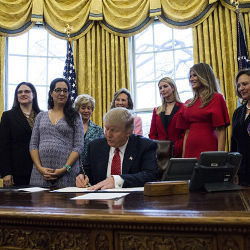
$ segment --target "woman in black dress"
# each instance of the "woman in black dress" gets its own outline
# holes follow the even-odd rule
[[[250,69],[246,69],[241,71],[237,74],[235,82],[236,86],[236,92],[238,96],[242,101],[242,105],[236,109],[233,115],[232,123],[231,152],[237,152],[241,153],[243,157],[238,173],[239,180],[239,184],[244,185],[250,185],[250,131],[249,133],[250,125]]]
[[[22,82],[15,88],[14,102],[11,110],[3,112],[0,125],[0,172],[4,186],[9,187],[15,185],[17,186],[22,185],[28,185],[30,181],[30,177],[32,168],[32,162],[29,151],[29,146],[32,130],[36,116],[40,111],[37,100],[37,93],[33,84],[26,82]]]

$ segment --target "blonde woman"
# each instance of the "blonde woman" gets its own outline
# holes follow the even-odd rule
[[[85,94],[82,94],[77,97],[74,104],[74,107],[81,115],[84,127],[84,144],[83,151],[81,155],[81,159],[82,163],[83,166],[87,164],[88,146],[90,141],[94,140],[95,139],[104,137],[104,133],[102,128],[99,126],[93,123],[90,119],[94,110],[95,104],[95,99],[89,95]]]
[[[182,114],[182,119],[179,120],[178,127],[186,129],[183,146],[183,156],[186,158],[190,158],[194,157],[199,158],[201,152],[208,151],[224,151],[225,149],[226,128],[230,123],[228,112],[224,98],[219,92],[219,86],[211,66],[205,63],[200,63],[194,65],[190,70],[189,78],[194,95],[194,97],[187,101],[187,106]]]
[[[177,129],[176,126],[177,119],[180,113],[184,109],[184,104],[181,103],[177,90],[176,86],[173,80],[168,77],[164,77],[159,81],[158,85],[159,91],[162,101],[162,105],[158,107],[154,108],[152,117],[150,130],[149,137],[150,139],[159,140],[170,140],[174,142],[174,157],[182,157],[182,151],[184,134],[185,130],[181,129]]]

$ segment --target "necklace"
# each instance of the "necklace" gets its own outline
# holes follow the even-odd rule
[[[249,108],[247,103],[246,107],[249,111],[250,110],[250,106]]]
[[[26,112],[23,112],[23,113],[28,119],[30,117],[31,113],[30,111],[30,113]]]
[[[175,102],[175,100],[168,102],[166,100],[167,105],[168,104]]]

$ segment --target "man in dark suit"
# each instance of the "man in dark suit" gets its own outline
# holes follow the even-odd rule
[[[85,174],[83,173],[79,174],[76,179],[76,187],[86,187],[90,181],[92,185],[91,190],[127,187],[133,187],[144,186],[144,182],[155,181],[156,179],[156,175],[157,165],[155,153],[157,146],[157,144],[153,141],[144,137],[132,134],[133,128],[133,117],[130,111],[124,108],[120,107],[109,110],[104,118],[105,134],[105,138],[98,139],[93,141],[89,144],[88,159],[89,164],[84,167]],[[118,172],[114,171],[115,166],[118,161]]]

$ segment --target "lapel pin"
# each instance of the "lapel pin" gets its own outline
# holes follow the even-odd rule
[[[133,160],[133,157],[131,156],[130,155],[129,160]]]

